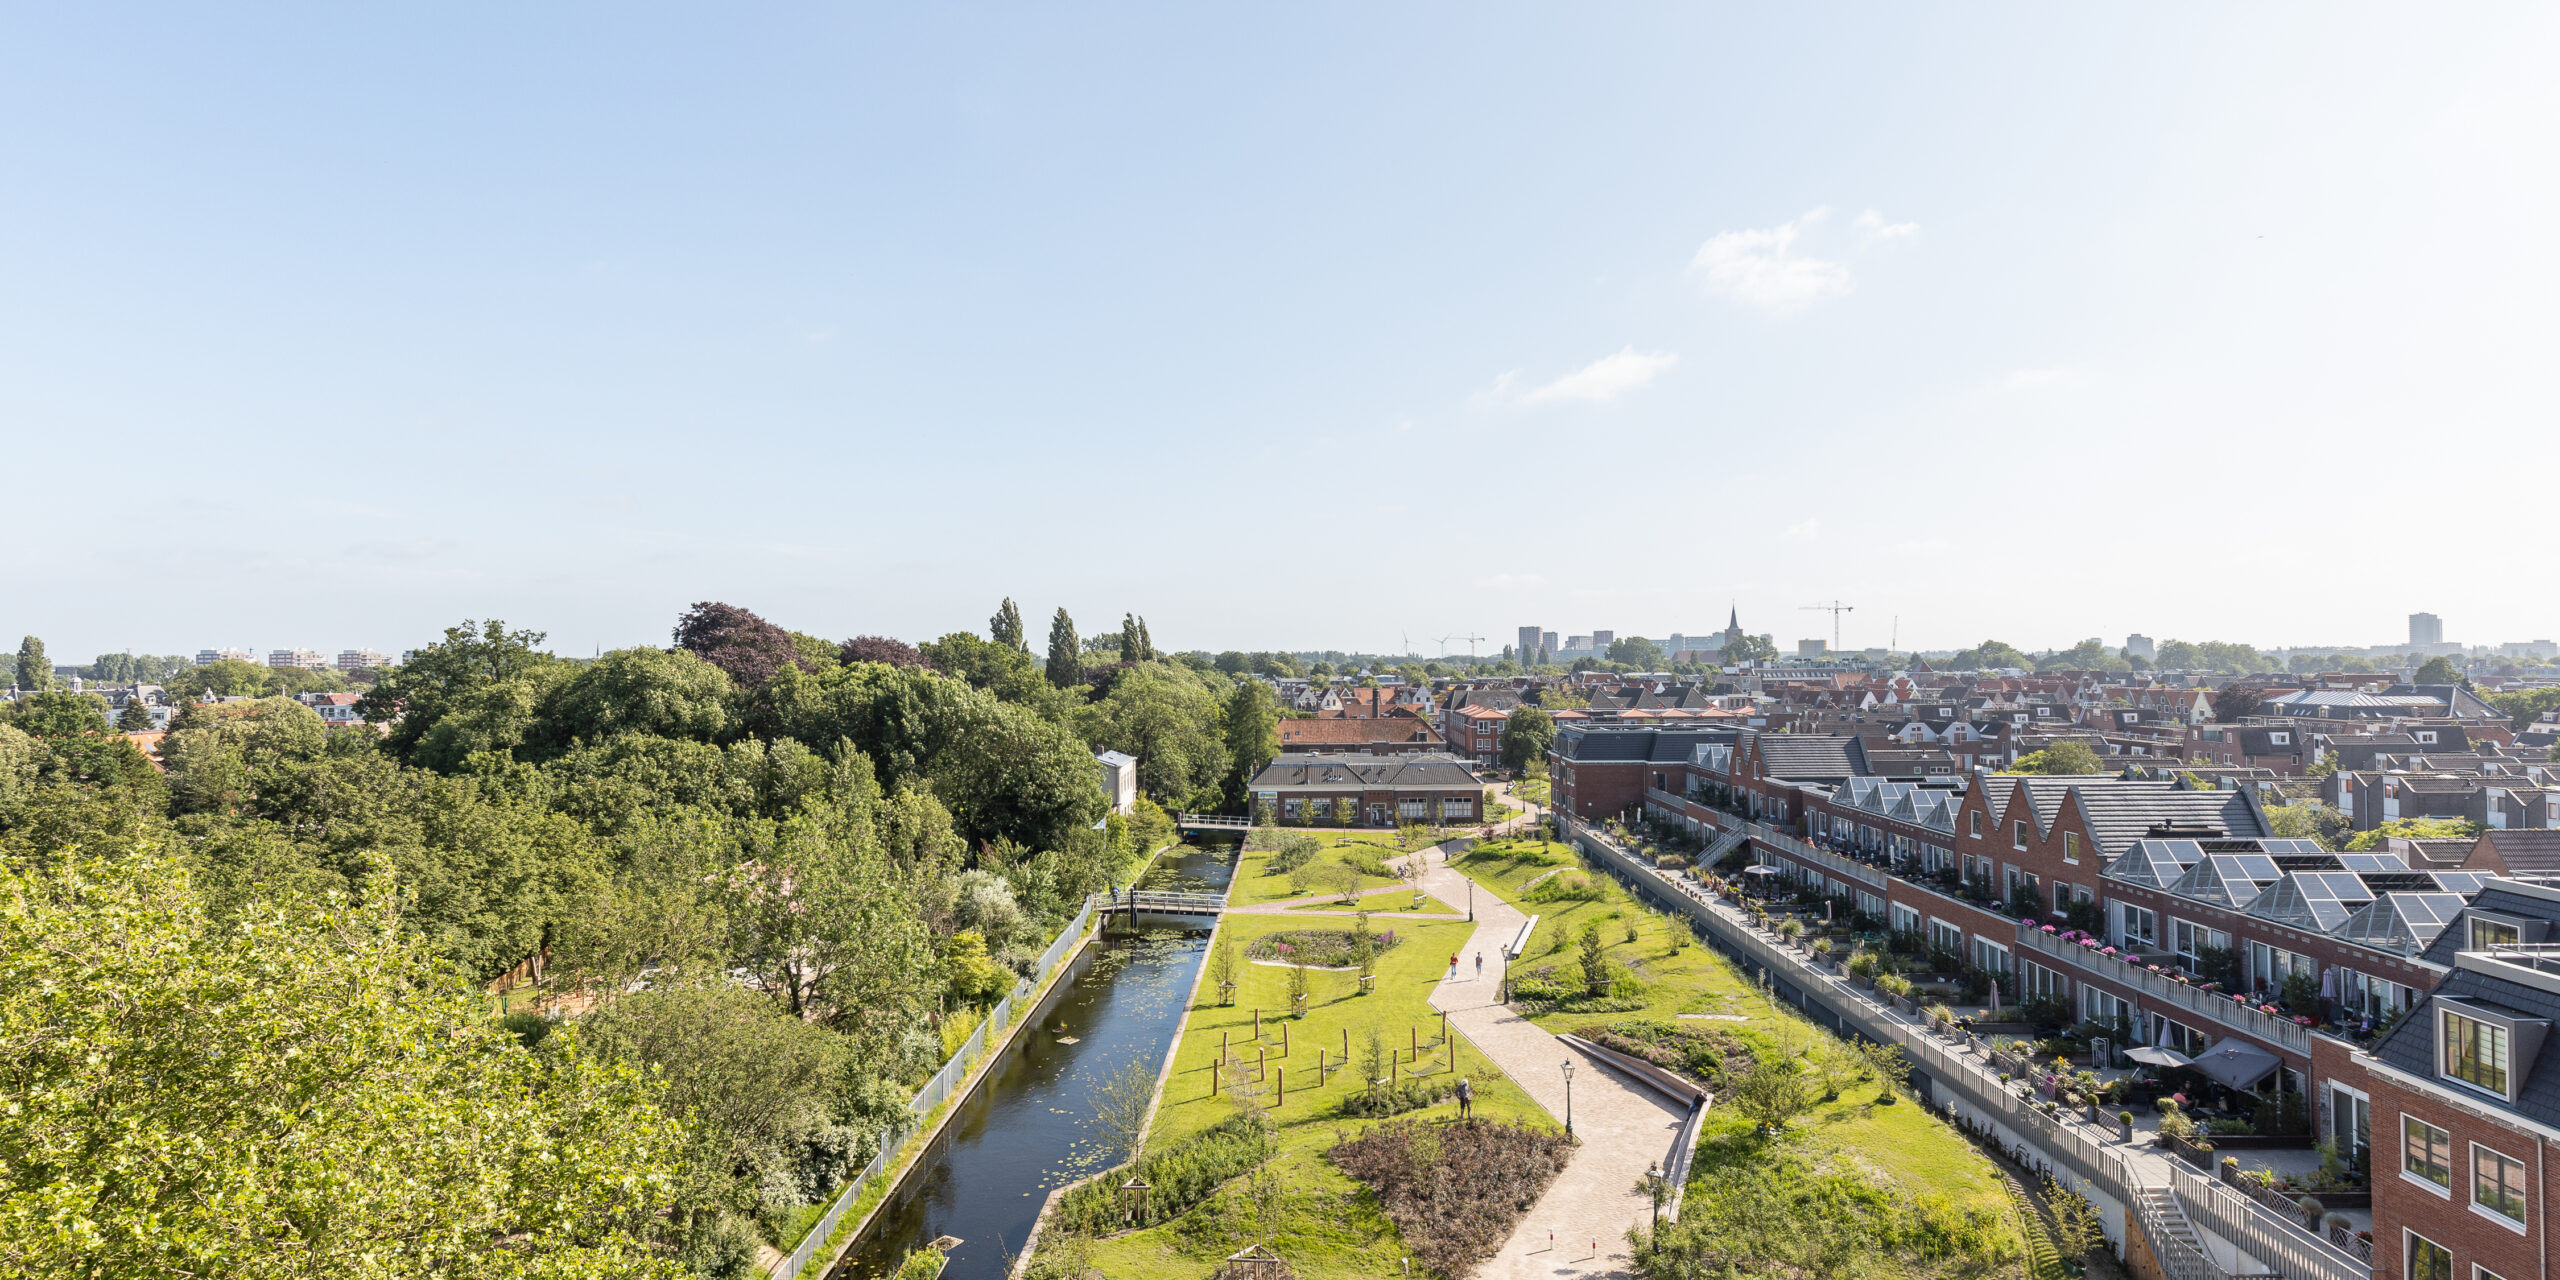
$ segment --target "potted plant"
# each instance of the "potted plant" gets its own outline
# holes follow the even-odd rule
[[[2134,1116],[2132,1112],[2128,1110],[2119,1112],[2118,1117],[2121,1141],[2129,1145],[2132,1141]]]

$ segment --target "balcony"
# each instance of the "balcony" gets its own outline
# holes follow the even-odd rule
[[[2021,924],[2017,930],[2020,950],[2038,952],[2122,987],[2140,992],[2155,1011],[2180,1010],[2268,1044],[2307,1057],[2311,1049],[2312,1030],[2282,1015],[2270,1014],[2226,996],[2209,993],[2119,957],[2106,955],[2098,948],[2063,941],[2039,928]]]

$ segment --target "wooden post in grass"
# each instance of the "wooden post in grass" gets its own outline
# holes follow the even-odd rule
[[[1286,1093],[1285,1066],[1275,1069],[1275,1082],[1276,1100],[1275,1105],[1285,1102]]]
[[[1283,1036],[1282,1055],[1284,1059],[1290,1056],[1290,1038],[1289,1023],[1282,1023]]]
[[[1399,1070],[1401,1059],[1390,1051],[1390,1077],[1389,1082],[1392,1086],[1399,1080]]]
[[[1204,1095],[1204,1100],[1215,1098],[1218,1086],[1217,1073],[1219,1065],[1216,1061],[1204,1065],[1204,1071],[1208,1073],[1207,1091]]]
[[[1221,1037],[1221,1050],[1220,1057],[1222,1061],[1231,1056],[1229,1042],[1230,1031],[1222,1030]]]
[[[1260,1022],[1260,1012],[1257,1006],[1253,1012],[1253,1020],[1254,1036],[1258,1041],[1261,1037]]]
[[[1342,1030],[1342,1040],[1341,1059],[1347,1062],[1349,1058],[1348,1031],[1347,1024]]]
[[[1318,1082],[1320,1087],[1324,1083],[1326,1071],[1326,1062],[1325,1051],[1319,1048],[1318,1053]]]
[[[1418,1027],[1409,1023],[1409,1050],[1418,1057]]]

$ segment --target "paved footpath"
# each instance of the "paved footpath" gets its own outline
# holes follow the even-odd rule
[[[1527,920],[1524,914],[1481,890],[1476,896],[1478,925],[1462,955],[1458,978],[1444,978],[1430,1000],[1485,1055],[1561,1123],[1566,1110],[1566,1088],[1560,1066],[1570,1058],[1575,1065],[1571,1094],[1572,1121],[1582,1144],[1498,1252],[1472,1272],[1475,1280],[1554,1280],[1558,1277],[1632,1277],[1626,1233],[1649,1217],[1651,1200],[1641,1190],[1648,1167],[1667,1156],[1687,1111],[1588,1057],[1497,1002],[1501,949]],[[1444,902],[1464,899],[1467,878],[1446,866],[1436,850],[1425,851],[1421,885]],[[1486,973],[1477,978],[1473,960],[1479,952],[1486,958]]]

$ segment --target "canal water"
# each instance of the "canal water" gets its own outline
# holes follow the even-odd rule
[[[1208,934],[1159,931],[1116,937],[1082,952],[1036,1026],[1027,1027],[957,1112],[867,1235],[834,1271],[829,1280],[869,1280],[891,1273],[908,1252],[946,1234],[963,1241],[952,1253],[942,1280],[1002,1280],[1010,1257],[1025,1241],[1051,1190],[1114,1164],[1123,1156],[1101,1135],[1093,1113],[1093,1092],[1100,1081],[1135,1060],[1152,1073],[1181,1024]],[[1139,887],[1182,892],[1223,892],[1234,866],[1234,847],[1171,850],[1151,869]]]

